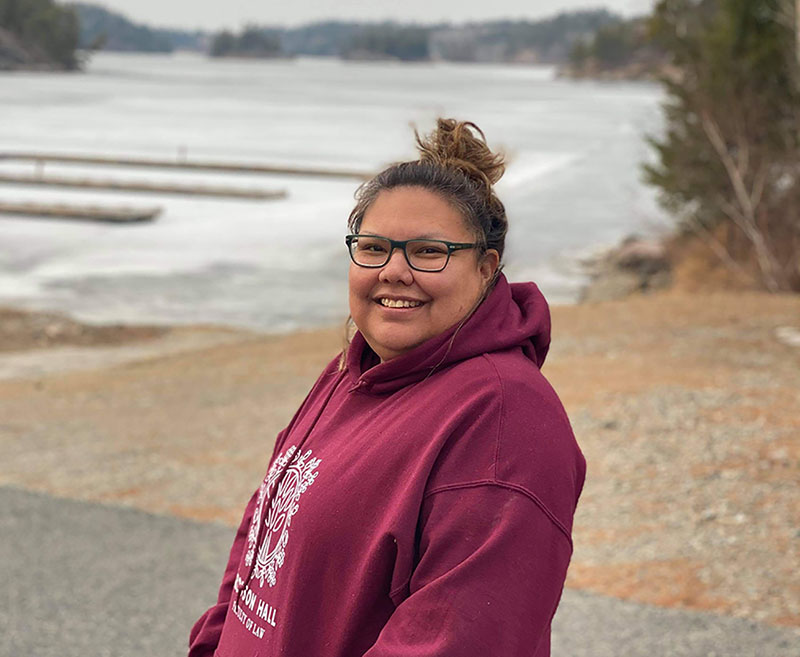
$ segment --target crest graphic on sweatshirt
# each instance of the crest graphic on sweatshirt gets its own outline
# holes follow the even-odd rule
[[[299,508],[299,498],[315,480],[318,474],[314,472],[321,460],[317,458],[311,458],[311,449],[301,454],[293,445],[275,459],[259,489],[252,521],[248,534],[247,551],[245,555],[245,565],[250,567],[255,557],[255,565],[253,569],[253,579],[258,579],[262,588],[265,578],[271,587],[275,585],[277,572],[284,562],[285,550],[289,537],[289,529],[292,518]],[[260,521],[263,517],[264,527],[261,544],[257,547]],[[268,509],[264,515],[264,508],[268,503]]]

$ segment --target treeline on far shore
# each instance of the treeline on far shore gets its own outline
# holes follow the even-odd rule
[[[289,28],[247,24],[238,31],[211,32],[157,28],[133,22],[125,16],[96,5],[84,3],[59,4],[51,0],[0,0],[0,69],[19,68],[74,69],[80,67],[80,56],[97,50],[168,53],[177,50],[192,50],[216,57],[287,58],[302,56],[322,56],[369,60],[541,63],[559,65],[568,75],[602,75],[609,71],[624,71],[626,77],[641,77],[659,69],[665,57],[649,37],[646,18],[625,19],[603,8],[566,12],[541,20],[501,20],[455,25],[446,23],[427,25],[386,22],[325,21]]]
[[[431,25],[407,24],[389,21],[376,23],[338,22],[316,23],[293,28],[279,28],[248,25],[238,32],[223,31],[213,36],[210,48],[211,56],[242,56],[291,57],[301,55],[341,57],[345,59],[422,61],[560,63],[568,61],[572,47],[576,41],[590,38],[599,28],[620,22],[621,18],[605,9],[562,12],[554,17],[536,21],[512,21],[504,20],[456,25],[444,23]]]
[[[417,61],[439,60],[473,62],[563,63],[569,61],[572,48],[578,41],[589,40],[600,28],[625,22],[620,16],[604,9],[563,12],[550,18],[534,21],[512,21],[504,20],[456,25],[443,23],[434,25],[405,24],[391,21],[372,23],[349,21],[324,21],[289,28],[249,24],[236,31],[224,30],[216,33],[158,29],[134,23],[122,15],[94,5],[79,3],[72,5],[77,13],[81,28],[81,48],[120,51],[168,52],[175,50],[193,50],[217,57],[284,58],[302,56],[322,56],[355,59]]]

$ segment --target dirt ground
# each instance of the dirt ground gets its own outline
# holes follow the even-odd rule
[[[553,308],[553,347],[543,370],[563,399],[588,463],[588,477],[575,522],[575,549],[567,586],[658,605],[709,610],[800,629],[800,378],[800,297],[754,293],[698,295],[668,293],[619,301]],[[138,507],[148,511],[234,525],[266,467],[275,434],[287,422],[321,368],[342,346],[340,328],[275,336],[216,328],[88,327],[49,315],[0,309],[0,483],[65,497]]]

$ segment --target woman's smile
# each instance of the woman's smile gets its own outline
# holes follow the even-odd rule
[[[419,308],[424,305],[425,302],[417,299],[413,299],[405,297],[395,297],[388,295],[385,296],[381,295],[376,298],[376,302],[384,308],[397,309],[414,309]]]

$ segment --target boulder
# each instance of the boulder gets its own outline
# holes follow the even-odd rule
[[[668,287],[671,282],[671,264],[663,244],[659,241],[643,239],[637,236],[629,236],[618,246],[587,264],[591,279],[579,296],[580,302],[589,302],[604,301],[623,298],[632,294],[647,292]]]

